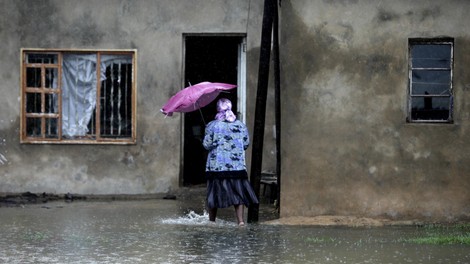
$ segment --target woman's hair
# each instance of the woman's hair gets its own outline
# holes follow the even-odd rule
[[[218,100],[217,105],[217,112],[218,112],[215,117],[216,120],[223,121],[233,122],[236,120],[236,116],[232,111],[232,104],[230,100],[226,98],[222,98]]]

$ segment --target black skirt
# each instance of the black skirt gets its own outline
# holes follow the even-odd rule
[[[248,206],[252,204],[258,204],[259,202],[253,189],[249,181],[248,180],[247,173],[244,169],[243,171],[232,171],[214,172],[210,171],[206,172],[207,186],[207,204],[208,208],[225,208],[234,205],[243,205]]]

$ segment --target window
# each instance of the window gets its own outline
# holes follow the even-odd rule
[[[21,143],[115,143],[126,144],[135,143],[136,119],[136,95],[135,74],[136,50],[110,51],[71,51],[49,50],[32,50],[22,49],[21,119]]]
[[[453,72],[453,38],[440,38],[436,39],[409,39],[409,83],[408,122],[433,122],[452,123],[453,105],[452,76]]]

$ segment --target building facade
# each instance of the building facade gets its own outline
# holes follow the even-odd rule
[[[226,96],[233,100],[238,116],[253,130],[263,8],[263,1],[242,0],[232,1],[195,0],[191,1],[158,0],[118,1],[32,1],[2,0],[0,4],[0,34],[2,41],[0,72],[0,102],[0,193],[17,192],[99,194],[142,194],[165,193],[180,187],[204,183],[203,173],[204,153],[199,143],[205,123],[212,118],[215,110],[212,105],[202,111],[165,117],[159,110],[172,95],[186,86],[203,81],[234,83],[238,87]],[[461,0],[442,1],[434,0],[407,1],[341,0],[325,1],[279,0],[281,71],[281,216],[351,215],[403,219],[411,218],[449,220],[465,219],[470,216],[470,188],[469,91],[470,76],[465,72],[469,63],[470,33],[466,28],[470,21],[465,12],[470,8],[470,2]],[[275,171],[274,94],[270,78],[263,152],[263,170]],[[72,87],[90,87],[91,93],[71,96],[73,89],[66,85],[69,79]],[[83,120],[81,133],[66,126],[74,119]],[[251,148],[246,151],[250,162]]]
[[[470,174],[469,133],[469,76],[466,70],[469,66],[469,32],[465,26],[469,21],[466,11],[470,3],[465,1],[326,1],[282,1],[281,45],[283,89],[282,148],[282,180],[281,215],[352,215],[408,219],[412,218],[450,220],[468,218],[470,213],[469,200]],[[434,62],[446,62],[444,67]],[[433,106],[425,103],[431,99]],[[432,115],[426,117],[426,110]]]

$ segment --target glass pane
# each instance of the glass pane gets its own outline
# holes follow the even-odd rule
[[[56,94],[45,94],[45,113],[58,113],[58,95]]]
[[[451,68],[451,44],[420,44],[418,45],[413,45],[411,48],[412,68]]]
[[[451,97],[413,97],[411,102],[412,108],[411,114],[413,120],[449,120],[450,116],[450,111]]]
[[[26,135],[29,137],[41,137],[41,118],[26,118]]]
[[[55,118],[49,118],[45,120],[46,122],[46,129],[45,134],[46,132],[46,138],[58,138],[58,128],[57,123],[58,125],[58,120]]]
[[[26,85],[27,87],[36,88],[40,88],[41,86],[41,69],[39,68],[27,68],[26,71]]]
[[[429,84],[423,83],[425,84],[417,83],[413,83],[412,86],[412,95],[450,95],[450,89],[449,85],[439,84]]]
[[[58,69],[56,68],[46,68],[45,81],[45,88],[53,89],[57,89],[58,75]]]
[[[56,54],[26,54],[27,59],[27,63],[31,63],[50,64],[57,64],[58,62],[58,55]]]
[[[41,113],[41,94],[39,93],[27,93],[26,96],[26,112],[29,113]]]
[[[426,94],[435,95],[450,95],[450,86],[451,80],[450,71],[428,70],[412,70],[412,95],[422,95]]]

